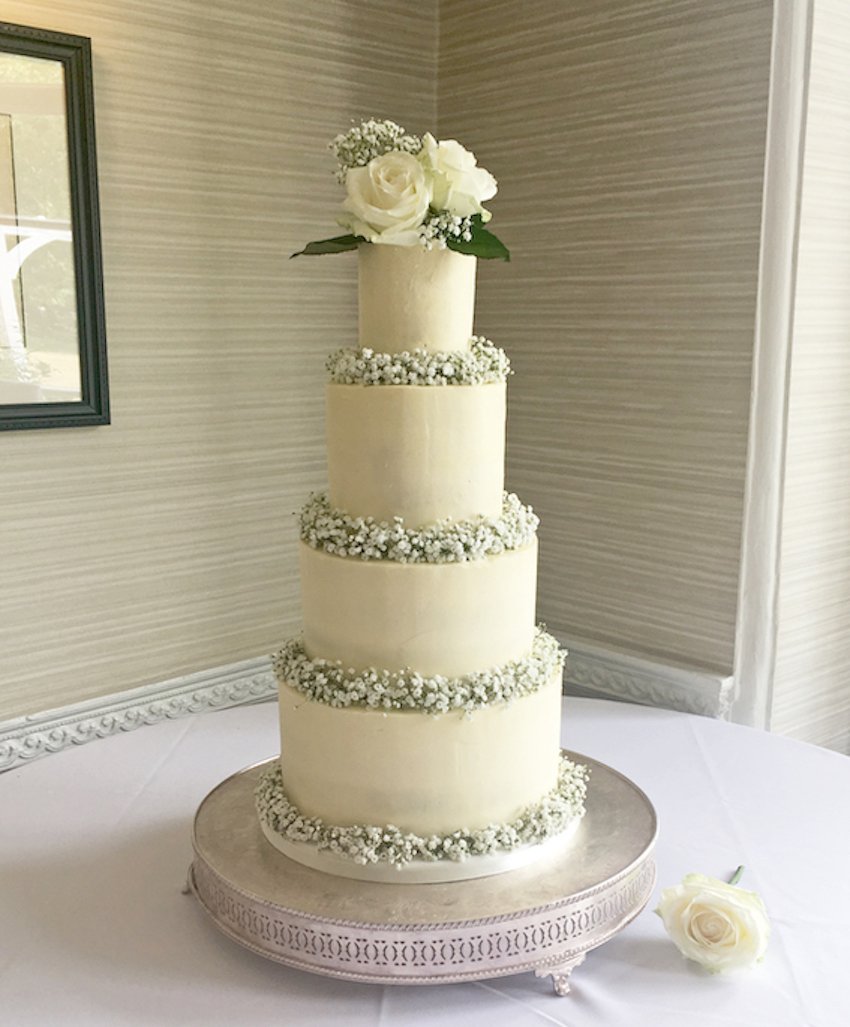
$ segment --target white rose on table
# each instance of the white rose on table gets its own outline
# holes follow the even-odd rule
[[[432,206],[437,210],[446,210],[455,215],[462,217],[480,214],[484,222],[489,221],[491,214],[482,207],[483,202],[492,198],[497,192],[497,181],[486,169],[478,167],[476,157],[455,140],[438,141],[428,132],[423,138],[423,145],[420,158],[433,177],[433,193]]]
[[[419,230],[431,204],[431,190],[429,180],[421,163],[412,155],[402,152],[391,152],[373,159],[364,167],[349,168],[346,177],[347,196],[342,208],[347,212],[339,221],[354,234],[375,243],[411,246],[419,243]]]
[[[708,876],[694,873],[685,876],[680,884],[663,890],[656,910],[673,942],[684,956],[699,963],[709,972],[716,973],[748,967],[763,958],[770,935],[770,926],[764,903],[758,894]],[[740,870],[732,880],[737,880]]]

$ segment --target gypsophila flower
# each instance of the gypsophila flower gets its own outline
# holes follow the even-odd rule
[[[473,225],[472,216],[461,217],[446,211],[431,211],[420,229],[420,239],[424,248],[428,250],[436,248],[445,249],[451,239],[469,242],[472,238]]]
[[[534,538],[540,520],[529,506],[524,506],[515,494],[504,493],[502,514],[498,517],[478,517],[467,520],[445,520],[420,528],[406,528],[402,518],[396,518],[390,523],[377,521],[373,518],[352,517],[343,511],[331,507],[326,493],[312,494],[300,515],[300,538],[313,548],[339,556],[409,563],[450,563],[481,559],[527,546]]]
[[[365,167],[373,158],[395,151],[417,155],[422,148],[422,141],[420,137],[408,133],[398,124],[390,120],[368,119],[344,133],[337,135],[329,145],[335,156],[338,164],[336,176],[340,183],[344,183],[349,169],[357,167]]]
[[[371,709],[404,710],[413,709],[437,714],[459,709],[469,713],[496,703],[508,702],[536,691],[545,686],[562,667],[566,654],[554,637],[538,627],[529,655],[498,667],[454,678],[437,675],[427,677],[408,669],[398,671],[370,668],[360,671],[349,671],[341,662],[308,657],[301,638],[290,639],[271,659],[277,681],[290,685],[312,700],[335,708],[358,707]]]
[[[441,860],[460,862],[470,857],[512,850],[520,846],[539,843],[559,833],[585,813],[584,803],[589,773],[587,768],[561,756],[556,787],[538,802],[526,808],[511,824],[490,824],[479,830],[460,830],[444,835],[421,836],[405,832],[394,826],[358,825],[347,827],[325,824],[319,817],[305,817],[289,799],[284,790],[279,760],[275,762],[261,775],[255,794],[257,809],[261,822],[270,830],[290,840],[315,844],[319,850],[330,850],[361,865],[383,863],[402,867],[414,860],[433,862]]]
[[[482,336],[472,336],[469,350],[433,352],[422,349],[389,354],[375,351],[370,348],[341,348],[328,357],[326,365],[331,381],[338,384],[387,385],[478,385],[504,382],[511,373],[509,358],[504,351]]]

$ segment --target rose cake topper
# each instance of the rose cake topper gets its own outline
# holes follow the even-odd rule
[[[482,204],[496,196],[497,182],[490,172],[478,165],[475,156],[454,139],[439,141],[428,133],[421,137],[409,134],[395,122],[370,119],[337,136],[330,145],[338,161],[337,179],[345,186],[346,196],[337,222],[351,233],[312,243],[292,256],[345,252],[365,243],[411,247],[444,248],[486,259],[510,259],[509,250],[485,227],[492,215]]]

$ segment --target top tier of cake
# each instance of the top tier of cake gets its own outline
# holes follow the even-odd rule
[[[359,246],[359,343],[361,347],[389,353],[396,353],[419,348],[432,352],[467,350],[473,331],[476,271],[476,258],[445,249],[426,250],[421,247],[403,247],[377,244]]]

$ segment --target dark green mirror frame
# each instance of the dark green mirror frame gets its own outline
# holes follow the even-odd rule
[[[64,102],[64,121],[67,149],[67,194],[60,205],[62,215],[37,210],[37,203],[18,215],[19,173],[13,158],[0,172],[0,248],[0,267],[3,308],[0,313],[6,368],[6,393],[0,393],[0,430],[94,426],[110,423],[109,411],[105,322],[96,159],[91,47],[89,38],[0,22],[0,65],[25,58],[35,59],[30,66],[48,71],[48,76],[34,75],[34,79],[51,77],[58,115]],[[61,330],[72,341],[76,338],[77,353],[63,354],[62,365],[74,380],[73,388],[53,387],[50,366],[27,352],[27,340],[21,326],[28,321],[24,304],[24,275],[19,272],[37,248],[47,253],[53,245],[52,265],[66,267],[66,279],[57,288],[49,275],[33,291],[30,322],[42,320],[41,339],[62,319]],[[21,96],[46,92],[41,82],[14,82]],[[33,152],[39,153],[46,137],[37,126],[28,130]],[[59,147],[51,156],[52,174],[65,163]],[[14,155],[12,116],[0,114],[9,121],[7,153]],[[47,386],[41,388],[38,375],[46,375]],[[12,248],[21,251],[10,260]],[[62,303],[53,300],[62,292]],[[19,243],[32,239],[26,248]]]

